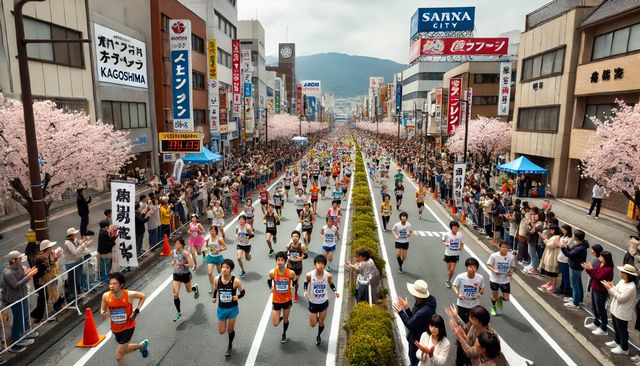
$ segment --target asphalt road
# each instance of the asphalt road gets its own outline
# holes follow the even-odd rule
[[[181,290],[183,319],[176,323],[172,321],[175,311],[170,283],[171,274],[170,259],[155,268],[142,279],[132,284],[130,289],[144,292],[147,296],[145,307],[140,314],[132,341],[141,341],[144,337],[150,340],[150,357],[143,360],[138,352],[126,356],[129,364],[143,365],[214,364],[225,362],[224,354],[227,343],[227,335],[218,335],[217,328],[216,308],[207,292],[209,287],[206,266],[199,266],[202,258],[198,258],[199,267],[194,275],[194,283],[199,283],[201,295],[198,301]],[[275,267],[275,260],[268,257],[261,211],[256,207],[256,235],[252,240],[252,261],[247,264],[247,276],[242,280],[247,295],[239,300],[240,312],[236,325],[235,352],[225,363],[235,365],[253,364],[260,365],[323,365],[327,363],[327,353],[335,360],[335,343],[331,344],[333,352],[328,352],[331,333],[337,334],[337,329],[332,329],[332,317],[337,305],[331,292],[330,303],[322,345],[315,346],[316,329],[309,328],[307,305],[300,288],[300,301],[293,305],[288,333],[288,342],[284,344],[279,343],[282,326],[275,330],[270,321],[271,311],[270,293],[266,281],[268,271]],[[115,340],[109,338],[98,347],[90,350],[75,348],[74,344],[82,337],[83,326],[78,326],[33,363],[45,365],[114,365]],[[313,258],[320,248],[320,229],[325,221],[325,216],[331,201],[327,198],[318,202],[318,210],[310,247],[309,259],[304,261],[303,274],[313,269]],[[295,208],[290,191],[290,201],[285,204],[283,221],[278,228],[278,242],[274,247],[275,251],[282,250],[289,241],[290,234],[297,225]],[[235,275],[239,273],[233,240],[236,220],[227,219],[226,233],[229,246],[224,254],[225,258],[232,258],[236,264]],[[337,246],[333,273],[334,281],[338,282],[337,266],[341,249],[344,244],[341,240]],[[100,334],[108,334],[109,321],[100,319],[98,314],[96,320]],[[343,200],[343,215],[346,215],[347,200]],[[346,227],[344,216],[341,231]],[[333,328],[340,326],[336,321]]]
[[[389,232],[382,232],[389,267],[388,280],[394,284],[390,296],[408,297],[410,306],[413,306],[413,297],[407,291],[406,283],[411,283],[420,278],[428,283],[430,292],[437,299],[438,305],[437,312],[444,317],[444,308],[456,302],[454,291],[445,287],[446,269],[443,259],[445,246],[441,243],[441,235],[448,230],[449,220],[431,198],[427,199],[423,219],[419,219],[415,197],[416,187],[405,175],[404,184],[404,199],[399,211],[408,212],[408,221],[413,225],[414,235],[411,239],[408,256],[403,266],[404,274],[399,274],[395,254],[393,234]],[[512,351],[508,356],[511,365],[524,365],[525,359],[539,365],[590,365],[598,363],[575,339],[571,333],[567,332],[541,307],[516,284],[512,281],[512,298],[516,299],[519,306],[515,306],[514,301],[505,304],[504,310],[491,320],[491,326],[497,330],[504,341]],[[454,276],[464,271],[464,261],[472,255],[485,264],[490,254],[467,235],[463,240],[465,244],[465,251],[461,256]],[[492,305],[490,301],[489,276],[485,267],[478,271],[485,279],[486,292],[481,301],[482,305],[488,308]],[[377,186],[373,186],[373,196],[376,202],[375,207],[379,210],[381,197]],[[392,200],[394,210],[388,229],[399,220],[395,204],[395,196]],[[449,356],[448,364],[454,364],[455,351],[453,346]],[[448,328],[449,339],[454,340],[453,332]],[[397,172],[397,166],[392,163],[391,172]],[[386,185],[393,187],[391,177]],[[378,212],[377,219],[381,220]]]

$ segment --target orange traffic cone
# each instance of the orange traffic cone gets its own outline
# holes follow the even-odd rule
[[[160,256],[170,256],[172,253],[169,243],[168,237],[165,233],[164,237],[163,244],[162,252],[161,250]]]
[[[234,209],[234,215],[238,215],[239,211],[238,213],[238,202],[236,201]]]
[[[86,308],[85,315],[85,319],[83,336],[82,340],[76,343],[76,347],[83,347],[87,348],[96,346],[105,339],[106,335],[99,335],[93,316],[92,312],[90,308]]]
[[[436,200],[437,200],[438,196],[437,195],[437,191],[435,188],[433,191],[433,199]]]
[[[454,216],[457,214],[456,205],[454,204],[456,203],[452,204],[451,209],[451,215]]]
[[[466,219],[467,219],[466,215],[466,211],[464,209],[462,212],[461,221],[462,223],[466,223]]]

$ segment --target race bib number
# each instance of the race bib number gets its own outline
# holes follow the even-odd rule
[[[323,283],[318,283],[320,284],[314,284],[313,287],[313,295],[318,298],[320,298],[324,296],[326,294],[327,290],[327,285]]]
[[[419,201],[423,201],[425,196],[421,194],[419,196],[418,194],[418,199]]]
[[[460,244],[459,240],[451,240],[449,246],[450,250],[455,251],[459,251],[460,249]]]
[[[262,194],[261,196],[261,200],[267,200],[267,195],[266,194]]]
[[[326,233],[325,234],[325,243],[327,243],[331,244],[335,241],[335,237],[334,233],[330,233],[328,232]]]
[[[276,281],[275,286],[276,292],[283,293],[284,293],[288,292],[289,288],[289,281],[287,280],[283,281]]]
[[[270,228],[274,228],[275,226],[275,222],[273,221],[267,221],[267,227]]]
[[[471,286],[465,285],[463,289],[463,295],[465,299],[470,300],[475,300],[477,297],[477,289],[475,286]]]
[[[240,242],[244,243],[248,242],[249,237],[247,233],[243,232],[239,232],[241,233],[238,233],[238,238]]]
[[[295,251],[293,251],[289,253],[289,258],[296,260],[299,258],[299,252]]]
[[[407,230],[405,229],[400,229],[398,233],[399,238],[402,239],[406,239],[407,237]]]
[[[115,324],[122,324],[126,323],[127,319],[126,309],[122,308],[124,309],[111,309],[110,312],[111,321]]]
[[[504,274],[508,273],[510,267],[508,262],[497,262],[497,269],[499,273]]]
[[[220,296],[220,302],[224,303],[228,303],[232,302],[232,294],[230,290],[222,290],[219,292]]]

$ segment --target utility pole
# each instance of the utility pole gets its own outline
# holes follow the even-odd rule
[[[268,150],[268,108],[265,108],[265,146]]]
[[[36,234],[36,240],[39,241],[49,238],[49,236],[41,175],[39,164],[39,156],[37,142],[37,137],[33,109],[33,98],[31,88],[27,49],[27,44],[34,43],[89,43],[90,39],[25,39],[23,11],[23,7],[29,2],[37,1],[42,2],[46,0],[14,0],[14,15],[16,34],[17,54],[19,70],[21,93],[22,100],[28,163],[31,188],[32,209],[31,214],[33,221]]]

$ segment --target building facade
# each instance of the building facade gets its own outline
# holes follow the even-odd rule
[[[402,117],[412,120],[416,118],[420,120],[429,91],[441,87],[443,82],[445,73],[458,65],[460,62],[446,62],[417,62],[410,66],[401,73],[402,87]]]
[[[284,112],[292,114],[296,114],[296,108],[295,104],[296,100],[296,85],[295,62],[296,55],[295,50],[295,43],[279,43],[278,50],[278,66],[268,66],[265,68],[269,71],[274,71],[278,74],[286,74],[286,81],[284,84],[286,87],[286,99],[283,96]]]
[[[265,108],[267,96],[266,83],[265,37],[265,31],[261,24],[258,20],[242,20],[238,22],[238,36],[240,40],[242,50],[251,50],[252,93],[253,97],[254,125],[259,126],[262,112]],[[247,136],[247,139],[253,138],[256,133]]]

